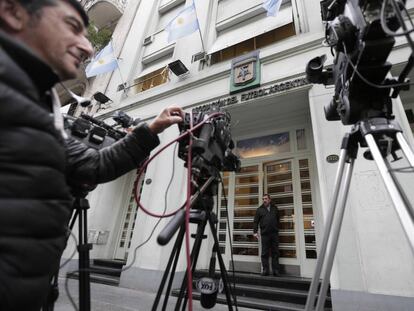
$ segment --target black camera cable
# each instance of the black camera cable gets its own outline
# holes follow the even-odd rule
[[[146,240],[140,244],[134,249],[133,258],[130,264],[129,265],[122,268],[121,272],[123,272],[131,268],[132,266],[135,262],[138,249],[145,245],[152,237],[155,231],[155,230],[160,223],[163,218],[159,218],[159,219],[153,228],[150,234]],[[167,210],[168,206],[168,201],[167,199],[168,193],[173,181],[175,173],[175,156],[173,156],[172,171],[171,176],[164,195],[164,207],[163,214],[165,214]],[[175,155],[178,144],[177,142],[174,147],[173,155]]]
[[[414,85],[414,83],[408,82],[410,83],[397,83],[386,85],[382,85],[376,84],[372,82],[367,79],[361,74],[357,68],[357,67],[352,61],[348,55],[345,45],[344,46],[344,54],[346,58],[356,74],[357,74],[362,81],[368,85],[374,88],[383,89],[390,88],[403,87],[411,85]]]
[[[397,1],[397,2],[403,10],[405,13],[412,27],[412,28],[408,30],[406,28],[403,32],[399,32],[393,31],[388,27],[386,20],[386,15],[385,10],[387,5],[390,0],[384,0],[382,4],[381,10],[381,14],[380,19],[383,30],[386,34],[394,37],[405,36],[406,36],[414,32],[414,24],[405,5],[401,1]],[[405,28],[405,24],[403,22],[402,18],[399,11],[394,13],[398,16],[399,14],[401,18],[400,22],[404,24],[400,25],[404,28]]]

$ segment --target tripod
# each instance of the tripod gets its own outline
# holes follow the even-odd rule
[[[190,222],[197,224],[196,234],[191,236],[195,238],[191,254],[191,269],[194,274],[196,266],[204,234],[205,229],[208,222],[214,239],[213,253],[216,251],[228,307],[230,311],[233,310],[231,298],[231,292],[228,281],[228,277],[224,262],[219,249],[219,244],[217,236],[217,220],[216,216],[212,211],[214,203],[212,192],[218,187],[214,177],[210,177],[205,183],[198,194],[193,197],[191,201],[191,208],[194,204],[195,208],[190,210]],[[172,250],[171,254],[152,308],[152,311],[156,311],[160,302],[161,296],[169,276],[168,283],[163,303],[162,310],[166,310],[167,304],[173,281],[185,232],[185,224],[184,220],[185,214],[185,210],[180,210],[163,230],[158,237],[159,244],[163,245],[167,244],[179,227],[179,232]],[[183,279],[174,311],[179,311],[182,304],[182,310],[185,310],[188,298],[187,283],[188,276],[186,272]]]
[[[363,147],[369,147],[369,151],[364,154],[365,158],[375,160],[377,166],[393,203],[412,250],[414,253],[414,211],[393,172],[387,158],[390,154],[397,161],[396,151],[401,150],[413,170],[414,167],[414,155],[403,135],[399,124],[390,118],[380,117],[360,121],[353,126],[350,132],[345,135],[342,142],[339,164],[336,177],[333,196],[326,219],[326,226],[316,267],[305,306],[305,311],[322,311],[325,303],[330,276],[344,214],[346,201],[349,189],[354,164],[358,151],[358,143]],[[323,268],[325,269],[316,306],[315,303],[319,281]],[[334,224],[334,218],[337,211],[337,217]],[[326,263],[324,268],[325,259]]]
[[[70,223],[70,230],[72,230],[74,226],[77,217],[78,215],[78,224],[79,244],[77,248],[79,255],[79,311],[91,311],[90,286],[90,258],[89,253],[92,248],[92,244],[88,243],[87,215],[87,210],[90,208],[88,200],[85,198],[76,197],[74,205],[75,213]]]
[[[78,216],[79,242],[78,248],[79,256],[79,311],[87,311],[91,310],[91,294],[89,260],[89,252],[92,248],[92,244],[88,243],[88,229],[87,216],[86,212],[89,208],[89,204],[88,200],[80,196],[76,196],[73,204],[73,208],[75,211],[70,222],[69,227],[71,232]],[[51,282],[48,296],[46,301],[42,307],[42,311],[53,311],[55,302],[59,295],[58,283],[59,273],[59,269],[53,277]],[[68,277],[70,273],[66,276]]]

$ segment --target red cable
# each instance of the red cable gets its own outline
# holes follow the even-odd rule
[[[223,115],[223,113],[214,113],[210,115],[202,122],[198,124],[184,133],[166,145],[156,152],[153,156],[146,160],[140,168],[138,172],[138,179],[140,179],[143,173],[149,164],[156,157],[167,148],[174,143],[179,141],[185,137],[185,136],[189,135],[203,125],[209,120],[217,116]],[[138,207],[142,209],[144,213],[156,218],[165,218],[170,217],[176,214],[182,207],[182,206],[176,210],[170,213],[166,214],[156,214],[151,212],[142,205],[140,201],[140,194],[138,190],[138,183],[134,193],[134,197]],[[191,122],[192,125],[192,119]]]
[[[138,179],[139,179],[151,161],[162,152],[171,145],[189,135],[189,140],[187,160],[187,195],[186,202],[185,225],[185,239],[186,249],[187,271],[187,293],[189,301],[189,311],[192,311],[192,273],[190,249],[190,233],[189,231],[190,221],[191,195],[192,191],[191,187],[192,153],[192,137],[190,134],[206,123],[210,119],[223,114],[218,112],[210,115],[202,122],[193,127],[193,118],[191,112],[190,125],[190,129],[157,151],[153,156],[146,160],[139,170],[138,175]],[[172,216],[178,212],[182,207],[179,208],[173,212],[166,214],[156,214],[149,211],[140,204],[140,195],[138,192],[138,185],[136,186],[134,197],[138,206],[148,215],[159,218],[164,218]]]
[[[189,311],[192,311],[192,278],[190,248],[190,227],[189,229],[190,224],[189,219],[190,221],[190,211],[191,205],[190,201],[191,197],[191,179],[192,173],[191,175],[192,165],[192,135],[189,136],[187,167],[187,194],[185,220],[185,236],[186,248],[187,270],[187,294],[189,301],[188,307]],[[192,130],[193,124],[193,120],[192,113],[190,113],[191,118],[190,119],[190,131]]]

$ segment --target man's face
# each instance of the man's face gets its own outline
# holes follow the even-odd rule
[[[23,41],[55,71],[62,80],[76,78],[78,69],[83,60],[92,55],[93,49],[90,43],[86,37],[86,30],[82,19],[78,12],[69,4],[63,1],[57,1],[57,4],[53,6],[45,6],[37,17],[37,13],[29,17],[22,30],[18,35]]]
[[[266,207],[267,206],[269,205],[271,200],[270,199],[268,196],[263,196],[262,200],[263,198],[263,203]]]

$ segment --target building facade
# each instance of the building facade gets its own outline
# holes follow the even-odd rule
[[[260,246],[253,236],[253,217],[264,193],[270,193],[280,212],[280,260],[285,274],[306,277],[312,277],[325,226],[324,222],[332,195],[341,139],[350,128],[339,123],[326,121],[323,107],[331,101],[334,88],[309,84],[305,78],[305,66],[311,58],[328,53],[328,63],[333,64],[329,50],[321,45],[325,35],[318,0],[284,0],[277,16],[267,16],[261,0],[194,0],[200,30],[173,42],[168,42],[167,24],[185,7],[191,5],[192,0],[141,0],[129,1],[114,31],[113,46],[119,61],[119,70],[91,79],[85,93],[87,97],[97,91],[105,93],[113,102],[104,109],[90,108],[89,112],[110,123],[113,111],[123,110],[133,117],[148,121],[166,106],[177,105],[188,111],[198,107],[224,106],[232,116],[232,134],[241,162],[241,171],[223,173],[224,190],[219,190],[217,199],[219,224],[218,231],[220,246],[226,266],[230,269],[233,252],[235,270],[260,273]],[[413,255],[394,208],[374,162],[363,159],[361,150],[355,165],[340,238],[331,278],[331,288],[334,310],[412,310],[414,306],[414,264]],[[121,274],[121,286],[145,289],[157,289],[174,242],[162,247],[157,244],[156,237],[169,220],[161,220],[149,242],[137,249],[151,234],[158,221],[138,209],[133,197],[133,188],[139,189],[143,206],[156,213],[175,210],[184,202],[186,194],[186,170],[174,147],[170,147],[152,162],[140,180],[134,171],[113,182],[100,186],[90,194],[89,233],[94,244],[91,258],[126,259],[130,268]],[[393,101],[395,114],[410,145],[414,146],[412,131],[414,127],[414,93],[409,90]],[[398,40],[389,60],[394,64],[392,74],[398,74],[411,52],[404,40]],[[211,232],[206,232],[208,238],[203,243],[197,267],[203,269],[208,267],[212,244]],[[172,127],[160,135],[162,146],[178,137],[178,128]],[[401,174],[402,184],[409,188],[414,179],[410,174]],[[184,271],[186,262],[183,258],[177,267],[180,272]],[[414,0],[406,3],[411,15],[414,11]],[[68,257],[74,245],[69,245],[64,257]],[[174,73],[177,60],[183,65]],[[414,203],[414,194],[408,190],[408,195]]]

